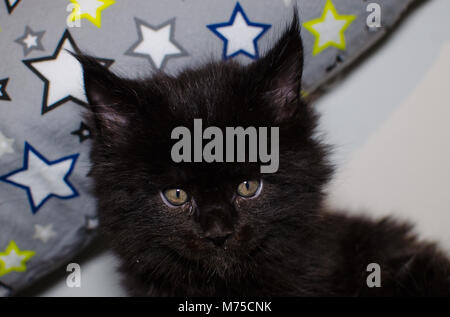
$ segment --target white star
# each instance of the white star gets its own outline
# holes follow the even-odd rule
[[[26,44],[28,50],[29,49],[33,47],[38,46],[37,41],[38,37],[31,34],[28,34],[26,38],[22,41]]]
[[[283,0],[286,7],[290,6],[292,0]]]
[[[49,161],[38,152],[29,144],[25,143],[24,163],[22,168],[1,177],[0,180],[23,189],[27,192],[28,197],[33,213],[36,213],[39,209],[50,197],[54,196],[61,199],[68,199],[78,196],[78,193],[68,180],[68,178],[72,172],[76,161],[79,155],[76,154],[53,161]]]
[[[54,225],[50,224],[46,226],[37,225],[33,226],[35,227],[35,232],[33,238],[33,239],[37,239],[42,241],[43,243],[47,243],[49,240],[55,236],[56,236],[56,232],[54,231],[53,230],[52,226]]]
[[[68,52],[77,53],[81,52],[67,29],[62,36],[53,55],[34,59],[24,60],[25,65],[37,75],[45,83],[44,88],[44,95],[41,114],[43,115],[70,100],[85,106],[88,102],[86,98],[84,90],[83,71],[82,66],[74,56]],[[114,61],[100,58],[95,59],[108,68]]]
[[[332,11],[328,11],[325,20],[312,26],[320,35],[318,45],[320,47],[330,42],[341,43],[341,38],[342,30],[349,21],[340,19],[340,20],[336,19]]]
[[[49,81],[47,103],[49,106],[69,96],[71,96],[86,103],[88,102],[85,96],[83,88],[83,77],[82,68],[79,62],[68,52],[66,50],[73,52],[75,51],[70,41],[66,38],[56,56],[52,59],[32,62],[32,66]]]
[[[4,270],[7,270],[14,267],[18,267],[22,266],[22,262],[26,257],[25,255],[21,255],[17,254],[15,250],[11,250],[7,255],[0,256],[0,260],[2,260],[4,264]]]
[[[155,68],[160,69],[164,67],[166,62],[169,57],[178,56],[186,56],[187,54],[179,44],[175,41],[174,37],[175,19],[170,20],[157,27],[153,27],[138,19],[135,19],[138,31],[139,39],[126,53],[127,55],[136,56],[142,56],[148,58]]]
[[[8,180],[25,186],[30,188],[32,198],[35,205],[39,205],[51,194],[57,195],[63,197],[72,195],[73,193],[72,189],[64,182],[64,177],[70,169],[72,165],[72,160],[66,160],[53,165],[49,165],[30,150],[27,170],[18,173],[8,177]]]
[[[0,157],[7,153],[10,154],[14,153],[13,147],[12,146],[14,142],[14,139],[10,139],[5,137],[0,131]]]
[[[268,24],[256,23],[249,20],[239,3],[237,3],[230,19],[228,22],[209,25],[206,26],[220,38],[224,41],[224,51],[223,55],[224,59],[230,58],[242,53],[247,56],[254,59],[258,58],[258,53],[257,40],[272,26]]]
[[[256,55],[255,44],[254,46],[253,40],[263,31],[261,27],[248,26],[240,12],[239,11],[233,24],[234,25],[218,28],[218,32],[228,39],[227,55],[232,55],[237,52],[241,50],[245,51],[252,55]]]

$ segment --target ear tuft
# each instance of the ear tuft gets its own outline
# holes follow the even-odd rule
[[[84,86],[86,95],[95,123],[96,128],[101,132],[113,132],[127,125],[128,121],[128,113],[133,112],[132,108],[137,106],[137,99],[133,89],[130,86],[130,81],[120,78],[111,72],[94,57],[82,54],[73,54],[81,64],[83,69]]]
[[[294,9],[294,14],[291,22],[273,47],[268,51],[264,57],[257,61],[254,65],[262,78],[264,90],[264,94],[269,98],[272,105],[276,122],[281,122],[293,117],[299,104],[303,66],[303,47],[300,35],[300,28],[299,19],[296,6]]]
[[[79,61],[82,66],[85,90],[86,96],[90,105],[92,106],[101,105],[108,105],[114,103],[114,97],[111,93],[111,88],[120,83],[121,79],[116,76],[112,73],[104,66],[97,61],[97,59],[91,56],[82,54],[73,54],[75,58]]]

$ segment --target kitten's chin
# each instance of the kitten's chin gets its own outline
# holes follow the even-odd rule
[[[200,239],[186,241],[184,246],[180,249],[174,250],[181,258],[183,258],[189,262],[200,264],[208,271],[216,271],[225,274],[226,271],[238,263],[239,263],[240,253],[245,251],[243,247],[227,241],[222,246],[217,246],[208,241],[204,241]]]
[[[232,276],[235,276],[238,271],[241,271],[245,263],[241,260],[234,254],[225,252],[228,250],[218,250],[218,252],[204,260],[204,265],[207,270],[213,276],[214,276],[226,279]]]
[[[231,278],[244,273],[247,267],[251,267],[252,263],[251,259],[257,250],[256,247],[253,251],[246,245],[242,245],[234,243],[226,243],[222,246],[214,246],[212,245],[202,252],[197,253],[194,262],[199,262],[210,276],[225,279]]]

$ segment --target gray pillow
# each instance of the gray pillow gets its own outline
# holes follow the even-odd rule
[[[214,0],[133,1],[47,0],[36,1],[4,0],[0,5],[0,40],[0,296],[12,295],[56,268],[66,263],[78,252],[92,241],[98,224],[88,171],[89,163],[90,130],[80,116],[81,108],[86,106],[80,66],[66,50],[80,49],[98,57],[100,61],[115,71],[132,77],[160,69],[173,73],[185,66],[198,64],[212,56],[218,59],[236,59],[244,63],[257,59],[277,37],[291,18],[293,1],[289,0],[228,1]],[[377,0],[375,4],[360,0],[305,0],[298,3],[305,47],[304,94],[309,95],[317,92],[332,78],[352,63],[391,29],[414,0]],[[381,8],[381,27],[376,27],[377,8]]]

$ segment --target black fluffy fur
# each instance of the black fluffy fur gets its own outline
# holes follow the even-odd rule
[[[377,221],[356,217],[348,217],[338,212],[323,209],[323,187],[332,175],[332,169],[326,158],[327,147],[313,137],[317,119],[313,109],[302,101],[299,95],[303,62],[303,52],[298,19],[296,15],[292,23],[271,50],[262,58],[250,65],[243,66],[232,61],[211,63],[195,69],[187,69],[175,76],[159,73],[145,79],[133,80],[119,78],[88,56],[77,55],[83,66],[86,92],[91,108],[88,117],[94,133],[91,157],[101,228],[121,260],[125,281],[132,295],[169,296],[357,296],[394,295],[401,296],[450,295],[450,263],[448,258],[432,244],[418,241],[407,226],[385,219]],[[203,118],[203,126],[268,126],[280,126],[280,168],[276,174],[259,174],[259,165],[243,163],[191,163],[175,164],[170,157],[172,128],[179,126],[192,127],[194,118]],[[190,201],[181,207],[169,208],[161,199],[160,192],[168,188],[183,188],[189,195]],[[262,193],[256,199],[245,199],[236,195],[236,188],[243,180],[263,179]],[[212,226],[231,229],[233,233],[222,246],[217,246],[203,236]],[[382,288],[369,288],[366,283],[368,263],[379,263],[382,274]]]

